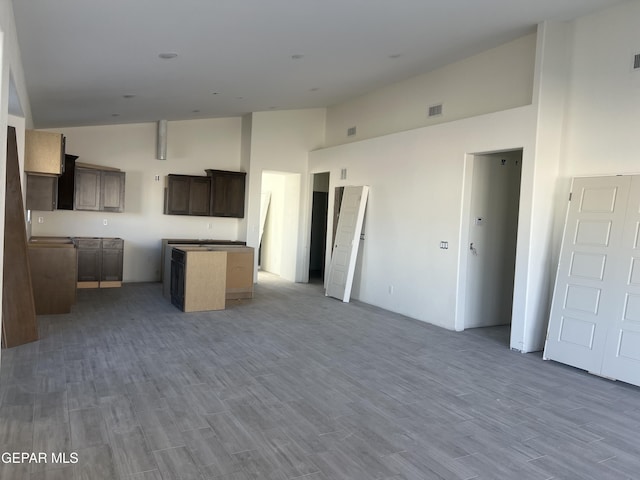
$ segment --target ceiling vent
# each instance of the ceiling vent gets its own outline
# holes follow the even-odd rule
[[[440,102],[440,104],[432,105],[428,107],[428,117],[434,117],[442,115],[443,110],[443,106]]]
[[[347,132],[347,136],[355,136],[356,134],[356,127],[354,126],[349,128],[348,128]]]
[[[640,70],[640,53],[638,53],[633,56],[633,70],[635,71]]]

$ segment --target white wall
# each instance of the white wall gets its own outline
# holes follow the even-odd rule
[[[391,133],[445,122],[531,104],[532,96],[536,35],[532,34],[428,73],[419,75],[329,108],[327,112],[327,146],[361,140]],[[442,116],[427,118],[428,106],[441,102],[444,106]],[[357,134],[351,138],[346,136],[347,128],[357,126]]]
[[[536,108],[528,106],[398,133],[312,152],[310,156],[310,173],[330,171],[329,211],[333,211],[333,189],[340,185],[370,185],[360,271],[354,284],[353,298],[450,329],[455,329],[458,312],[457,297],[459,265],[462,259],[460,239],[466,158],[469,152],[486,152],[524,148],[524,165],[533,163]],[[340,181],[340,168],[347,168],[347,181]],[[440,250],[440,240],[449,241],[449,250]],[[531,246],[526,240],[519,247],[525,251]],[[525,224],[530,220],[526,214],[520,219]],[[522,201],[530,207],[532,199]],[[519,262],[526,261],[526,257],[520,255]],[[522,175],[532,175],[532,169]],[[388,293],[392,284],[394,294]],[[332,229],[330,217],[328,231]]]
[[[324,142],[325,122],[325,109],[305,109],[284,111],[260,112],[251,114],[251,138],[250,173],[248,182],[247,235],[247,245],[258,248],[260,220],[260,204],[263,172],[267,171],[300,175],[299,195],[287,205],[289,218],[285,225],[287,232],[284,238],[293,238],[292,242],[287,244],[286,258],[282,262],[288,262],[291,267],[285,270],[293,272],[284,277],[290,280],[305,281],[308,277],[308,255],[310,211],[311,180],[308,176],[308,152],[322,146]],[[287,180],[295,182],[296,177],[292,176]]]
[[[124,282],[155,281],[159,279],[161,238],[204,238],[240,240],[238,229],[240,220],[229,218],[163,215],[165,177],[168,173],[203,175],[206,168],[233,170],[240,170],[241,118],[223,118],[168,122],[168,138],[167,161],[155,160],[156,123],[68,128],[59,130],[67,136],[67,152],[79,156],[77,161],[119,168],[126,172],[125,213],[68,211],[32,212],[32,235],[45,235],[121,237],[125,240],[124,263]],[[44,223],[38,224],[38,217],[42,217]],[[160,175],[160,182],[155,181],[155,175]],[[106,218],[108,226],[102,225]]]
[[[572,43],[571,86],[569,93],[565,137],[564,162],[562,166],[562,176],[617,174],[640,172],[640,164],[638,160],[638,137],[640,130],[640,70],[632,71],[632,56],[640,51],[640,1],[627,3],[575,21]]]

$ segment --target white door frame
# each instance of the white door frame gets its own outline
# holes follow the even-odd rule
[[[470,238],[470,223],[473,179],[475,159],[476,155],[485,155],[496,154],[505,152],[522,151],[524,160],[524,147],[515,147],[502,150],[498,150],[486,152],[477,152],[465,154],[463,174],[462,202],[462,206],[459,235],[460,240],[458,252],[458,268],[456,296],[456,310],[454,322],[454,328],[457,332],[465,330],[465,314],[467,298],[468,280],[468,274],[467,269],[470,252],[469,248]],[[518,226],[518,239],[524,226],[521,220],[522,206],[522,187],[520,193],[520,206]],[[517,322],[525,320],[512,317],[512,325]],[[513,349],[513,337],[511,341]],[[524,164],[523,166],[523,176],[524,174]]]

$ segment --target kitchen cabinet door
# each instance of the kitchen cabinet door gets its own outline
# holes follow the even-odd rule
[[[64,138],[62,134],[35,130],[25,130],[25,160],[24,171],[31,173],[35,173],[59,175],[64,171]]]
[[[215,170],[208,169],[206,172],[211,177],[212,181],[211,205],[210,210],[212,216],[243,218],[244,214],[246,173],[229,171]]]
[[[211,189],[211,180],[207,177],[193,177],[190,179],[189,206],[189,215],[205,216],[209,215]]]
[[[91,282],[85,286],[92,287],[98,287],[98,282],[100,281],[102,260],[101,255],[100,239],[76,239],[78,259],[78,274],[77,279],[79,283]]]
[[[108,286],[119,286],[119,282],[122,282],[123,268],[123,251],[124,243],[122,239],[118,238],[102,238],[102,244],[101,273],[100,277],[101,287]],[[109,282],[116,282],[112,284]]]
[[[190,181],[190,177],[181,175],[169,175],[167,178],[167,195],[165,209],[165,214],[178,215],[189,215]]]
[[[171,303],[182,311],[184,309],[185,289],[185,253],[174,250],[172,251],[170,288],[171,294]]]
[[[125,188],[125,172],[107,171],[100,171],[100,211],[117,212],[124,212]]]
[[[165,214],[180,215],[209,216],[211,188],[211,182],[210,177],[182,175],[169,175],[167,178],[167,195],[165,207]]]
[[[100,197],[101,175],[100,170],[84,168],[75,168],[75,191],[74,206],[75,210],[79,210],[100,211]]]
[[[27,210],[44,211],[52,211],[56,209],[57,191],[58,180],[56,176],[49,175],[27,174],[27,187],[26,206]]]

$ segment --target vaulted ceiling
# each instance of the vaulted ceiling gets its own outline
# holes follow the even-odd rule
[[[34,122],[38,128],[234,116],[253,111],[330,106],[380,87],[445,65],[531,32],[542,20],[567,20],[622,2],[615,0],[217,0],[13,0],[19,41]],[[160,58],[161,54],[178,54],[172,58]]]

